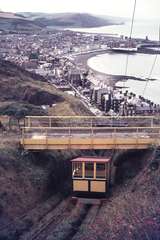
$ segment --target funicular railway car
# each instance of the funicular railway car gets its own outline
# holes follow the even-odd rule
[[[91,201],[97,199],[97,200],[104,199],[105,199],[106,195],[107,194],[109,189],[110,169],[110,158],[105,158],[85,157],[78,157],[80,158],[73,159],[72,162],[72,172],[73,194],[73,198],[81,199],[81,201]]]

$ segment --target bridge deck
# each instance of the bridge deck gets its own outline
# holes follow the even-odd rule
[[[125,118],[95,117],[27,117],[25,120],[25,126],[22,130],[22,136],[21,143],[25,149],[37,150],[46,149],[144,149],[148,148],[153,145],[160,145],[160,119],[157,117],[133,117]]]

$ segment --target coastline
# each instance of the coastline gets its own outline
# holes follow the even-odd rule
[[[85,69],[86,71],[90,70],[92,73],[93,77],[94,78],[90,79],[93,84],[98,85],[98,83],[104,81],[104,79],[109,81],[110,86],[111,85],[114,85],[114,81],[116,80],[114,76],[101,72],[98,71],[92,68],[88,65],[88,61],[89,59],[98,55],[102,55],[108,53],[108,50],[102,50],[98,51],[86,53],[83,53],[78,55],[74,57],[74,61],[76,65],[80,68]]]
[[[78,67],[87,70],[85,71],[89,70],[92,72],[93,78],[89,80],[94,84],[97,85],[101,82],[103,82],[105,81],[108,85],[113,86],[119,81],[131,79],[133,80],[146,81],[145,79],[126,75],[113,75],[101,72],[96,70],[92,68],[88,65],[88,60],[93,57],[96,57],[97,55],[101,55],[105,54],[109,52],[108,48],[107,50],[103,50],[91,52],[83,53],[79,54],[75,56],[73,56],[74,60],[74,62]],[[95,81],[94,79],[95,77]]]

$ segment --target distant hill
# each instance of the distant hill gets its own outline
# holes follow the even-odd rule
[[[34,22],[29,19],[25,18],[23,15],[11,13],[5,12],[0,12],[0,31],[24,31],[37,30],[41,29],[40,26],[36,25]]]
[[[0,12],[0,30],[19,31],[29,31],[40,30],[46,28],[79,28],[83,28],[98,27],[112,25],[122,24],[124,22],[121,18],[117,18],[104,16],[97,16],[85,13],[55,13],[51,14],[45,13],[38,13],[26,12],[16,13]]]
[[[131,20],[129,18],[119,17],[112,16],[108,15],[97,15],[97,17],[100,17],[110,22],[115,25],[120,25],[126,23],[124,22]]]
[[[115,22],[115,18],[107,18],[107,16],[104,17],[98,16],[93,15],[85,13],[54,13],[56,14],[38,13],[27,12],[25,13],[21,12],[19,14],[30,20],[34,21],[35,24],[41,27],[60,27],[64,28],[69,27],[83,27],[87,28],[88,27],[97,27],[111,25],[118,24],[122,24],[122,20],[116,19],[116,21]]]

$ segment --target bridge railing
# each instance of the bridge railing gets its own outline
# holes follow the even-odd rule
[[[34,139],[65,138],[91,138],[89,137],[96,138],[136,138],[138,139],[143,138],[147,139],[148,138],[159,139],[160,137],[160,127],[107,127],[56,127],[25,127],[23,128],[22,129],[22,138],[25,139]]]
[[[51,128],[55,127],[59,128],[64,127],[72,128],[70,127],[123,127],[147,127],[160,126],[160,117],[156,116],[148,116],[120,117],[110,117],[104,116],[100,117],[86,116],[56,116],[27,116],[25,119],[25,127],[47,127]]]

